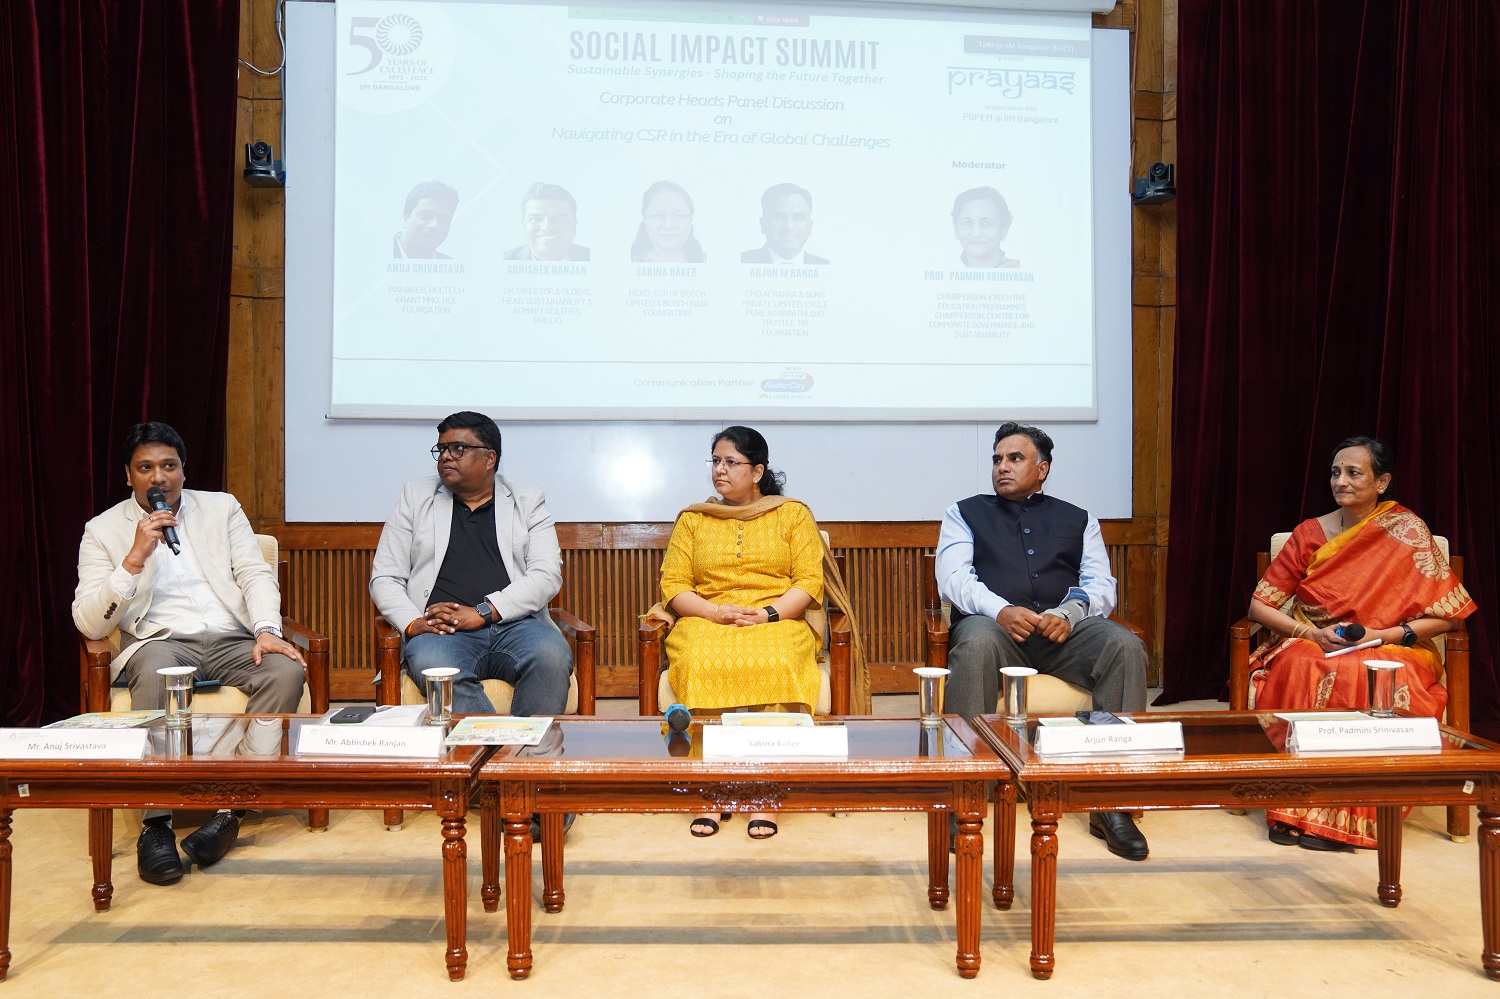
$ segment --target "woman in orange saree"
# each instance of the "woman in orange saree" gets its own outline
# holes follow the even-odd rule
[[[1398,661],[1396,703],[1399,709],[1441,719],[1447,700],[1434,638],[1456,628],[1456,622],[1475,611],[1474,603],[1436,546],[1426,525],[1412,511],[1386,498],[1395,465],[1388,447],[1373,438],[1357,437],[1342,441],[1335,450],[1329,477],[1337,510],[1300,523],[1256,587],[1248,617],[1281,638],[1261,646],[1252,656],[1250,706],[1258,710],[1355,709],[1367,706],[1364,658]],[[1374,807],[1329,806],[1313,808],[1268,810],[1269,839],[1276,843],[1330,851],[1377,846]],[[1323,654],[1379,638],[1384,644],[1368,651],[1327,659]],[[1363,637],[1346,641],[1337,630],[1354,622],[1364,627]]]

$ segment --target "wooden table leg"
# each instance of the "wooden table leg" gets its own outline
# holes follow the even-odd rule
[[[1378,806],[1377,810],[1377,833],[1379,880],[1377,895],[1381,905],[1395,909],[1402,899],[1402,889],[1400,883],[1402,843],[1402,808],[1398,806]]]
[[[543,887],[543,905],[546,912],[553,913],[562,911],[565,899],[563,884],[564,834],[563,825],[564,817],[563,813],[541,812]]]
[[[992,892],[993,903],[997,909],[1006,910],[1010,909],[1014,899],[1015,819],[1016,785],[1009,781],[1000,781],[996,788],[992,837],[994,841],[994,878]]]
[[[446,964],[451,981],[463,980],[467,962],[466,939],[467,889],[466,843],[464,839],[468,795],[462,791],[449,790],[441,798],[443,878],[447,943]]]
[[[1055,970],[1055,929],[1058,839],[1057,834],[1060,805],[1059,791],[1056,785],[1042,784],[1028,789],[1028,803],[1033,833],[1031,841],[1032,875],[1032,948],[1030,960],[1033,978],[1049,979]]]
[[[9,947],[9,939],[12,884],[12,845],[10,841],[13,810],[9,808],[0,809],[0,981],[4,981],[7,976],[11,961],[11,953]]]
[[[530,810],[526,803],[524,786],[515,782],[506,782],[502,788],[502,808],[504,820],[505,889],[507,896],[507,934],[508,944],[507,965],[511,978],[518,980],[527,978],[532,967],[531,937],[531,863]]]
[[[949,843],[950,811],[929,811],[928,819],[929,884],[928,889],[929,905],[933,910],[945,910],[950,898],[949,877]]]
[[[1479,812],[1480,827],[1479,836],[1479,870],[1483,947],[1482,962],[1486,975],[1493,980],[1500,981],[1500,815],[1482,805]]]
[[[329,824],[329,810],[325,808],[320,809],[309,809],[308,816],[308,825],[309,831],[316,831],[327,832]]]
[[[480,800],[481,854],[482,883],[481,896],[484,912],[497,912],[501,893],[499,861],[503,833],[498,785],[493,782],[485,782],[481,790]]]
[[[89,809],[89,847],[94,877],[92,896],[95,911],[106,911],[110,908],[113,890],[112,881],[112,853],[113,811],[109,809]]]
[[[955,804],[958,826],[955,842],[957,911],[956,915],[958,946],[956,962],[960,976],[967,979],[977,976],[981,961],[979,950],[983,843],[982,825],[985,802],[985,783],[981,781],[966,781],[959,784]]]

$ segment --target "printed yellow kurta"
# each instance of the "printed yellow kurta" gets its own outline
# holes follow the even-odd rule
[[[763,608],[794,587],[809,593],[819,605],[823,596],[822,542],[810,510],[798,502],[787,502],[752,520],[721,519],[685,511],[676,523],[662,566],[662,605],[689,590],[716,604]],[[821,685],[816,659],[818,640],[803,619],[743,627],[716,624],[703,618],[686,617],[679,619],[665,640],[669,681],[679,701],[691,708],[718,708],[760,703],[799,702],[815,706]]]

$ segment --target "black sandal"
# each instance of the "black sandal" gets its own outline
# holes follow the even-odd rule
[[[1303,833],[1298,840],[1298,845],[1305,849],[1322,852],[1354,853],[1355,849],[1353,845],[1311,834]]]
[[[756,840],[764,840],[774,837],[779,831],[776,821],[764,819],[755,819],[748,822],[747,831],[750,838]],[[769,829],[770,831],[762,835],[756,835],[757,830]]]
[[[1299,845],[1302,835],[1299,829],[1286,823],[1274,822],[1269,826],[1268,835],[1269,842],[1285,846],[1294,846]]]
[[[732,813],[721,813],[717,821],[713,818],[702,816],[695,816],[690,823],[690,835],[699,838],[706,838],[714,835],[719,832],[721,822],[727,822],[732,817]]]

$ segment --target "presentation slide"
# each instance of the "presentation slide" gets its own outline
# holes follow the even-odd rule
[[[1090,17],[819,3],[588,5],[340,0],[335,13],[332,358],[328,416],[357,419],[434,419],[467,407],[507,420],[893,421],[1098,420]]]

